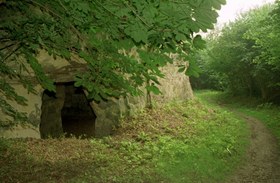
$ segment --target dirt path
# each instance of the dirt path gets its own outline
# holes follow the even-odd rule
[[[280,183],[280,151],[277,144],[277,141],[260,121],[252,117],[247,116],[241,113],[237,114],[246,120],[251,130],[251,143],[247,153],[247,159],[242,166],[238,168],[238,169],[235,173],[227,182],[228,183]]]

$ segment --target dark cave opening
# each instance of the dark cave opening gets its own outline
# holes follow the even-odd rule
[[[95,136],[95,122],[96,116],[88,101],[83,89],[75,87],[73,81],[68,83],[56,83],[56,93],[51,93],[47,91],[44,92],[42,98],[42,110],[40,128],[41,138],[45,138],[52,137],[54,138],[62,136],[64,133],[66,137],[74,136],[77,137],[87,138]]]
[[[95,133],[95,122],[96,116],[88,101],[83,89],[74,87],[74,84],[70,83],[70,84],[65,85],[65,99],[63,107],[61,111],[62,124],[63,132],[67,134],[65,136],[74,135],[77,137],[81,136],[88,137],[94,137]]]

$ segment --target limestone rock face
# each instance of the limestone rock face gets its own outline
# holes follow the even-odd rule
[[[63,107],[65,99],[65,87],[63,86],[57,86],[56,88],[56,92],[55,96],[44,94],[42,98],[43,104],[41,108],[41,116],[40,129],[41,137],[43,138],[47,138],[48,136],[53,137],[58,137],[62,135],[63,133],[61,111]]]
[[[56,82],[60,83],[73,81],[76,74],[87,70],[86,62],[83,60],[74,55],[72,57],[71,61],[58,57],[55,59],[46,52],[47,51],[41,50],[37,56],[37,58],[39,62],[42,66],[46,75],[47,75]]]
[[[40,138],[39,127],[41,119],[40,120],[41,110],[42,101],[41,97],[41,93],[43,90],[41,86],[39,85],[35,86],[36,94],[30,93],[28,93],[26,89],[21,85],[16,83],[12,84],[12,85],[19,94],[23,96],[28,100],[27,105],[20,105],[15,102],[8,101],[11,105],[19,111],[24,112],[27,114],[29,124],[17,125],[11,128],[0,128],[0,137],[8,137],[12,138],[23,137],[27,137]],[[11,120],[11,119],[0,111],[0,121],[2,121]]]
[[[110,100],[106,101],[101,101],[100,103],[92,102],[91,101],[91,105],[96,115],[95,128],[95,135],[96,137],[100,137],[112,134],[114,128],[118,126],[120,118],[125,116],[132,115],[133,115],[138,111],[146,107],[145,97],[143,96],[133,97],[130,96],[126,97],[122,97],[118,99],[112,98]]]
[[[28,124],[24,125],[18,125],[12,128],[7,128],[9,129],[4,128],[0,128],[0,137],[7,138],[40,138],[40,136],[39,129],[31,125],[27,125]]]
[[[116,99],[112,99],[108,101],[103,101],[99,103],[91,102],[91,105],[97,116],[95,124],[95,133],[96,137],[100,137],[108,135],[112,133],[113,127],[118,125],[119,120],[122,116],[133,115],[137,113],[140,110],[145,108],[147,103],[146,94],[143,96],[133,97],[129,96],[124,98]],[[164,74],[165,74],[165,78],[158,80],[161,84],[159,87],[162,93],[161,95],[152,95],[152,100],[156,100],[160,102],[167,102],[173,100],[187,100],[193,98],[193,94],[189,79],[184,73],[178,73],[178,67],[171,64],[162,69]]]
[[[120,111],[125,109],[124,105],[123,107],[123,102],[122,100],[112,99],[111,100],[104,102],[106,101],[101,101],[100,103],[92,102],[91,103],[92,108],[96,115],[95,126],[95,136],[97,137],[101,137],[106,135],[110,135],[112,132],[112,128],[117,124],[118,120],[124,111]]]
[[[46,95],[46,93],[38,84],[36,87],[37,94],[28,93],[19,83],[11,83],[18,93],[20,95],[28,99],[28,106],[21,106],[11,102],[11,105],[20,111],[26,112],[29,118],[30,125],[25,126],[19,125],[12,129],[0,128],[0,136],[12,138],[17,137],[30,137],[35,138],[58,137],[65,133],[72,133],[77,136],[84,132],[88,137],[100,137],[112,134],[115,127],[119,125],[119,120],[124,116],[138,114],[136,112],[146,107],[147,101],[147,95],[135,97],[130,96],[117,99],[112,98],[107,101],[102,101],[98,103],[93,101],[89,101],[82,97],[87,94],[79,89],[75,89],[73,82],[75,74],[87,69],[85,63],[79,60],[69,62],[63,59],[59,58],[55,60],[45,52],[39,54],[38,58],[48,76],[52,78],[57,84],[57,93]],[[168,65],[162,69],[166,77],[158,80],[161,84],[160,89],[163,94],[158,96],[152,95],[152,99],[163,102],[167,102],[171,100],[184,100],[191,99],[193,95],[188,76],[177,72],[178,68],[173,65]],[[6,118],[6,116],[0,114],[0,118]]]
[[[162,69],[162,71],[165,76],[165,78],[160,78],[159,81],[161,84],[159,87],[162,93],[162,95],[156,96],[154,94],[153,98],[159,100],[163,102],[167,102],[173,100],[185,100],[193,98],[193,92],[190,84],[189,77],[188,77],[183,73],[179,73],[178,71],[178,67],[175,65],[168,64],[167,66]]]

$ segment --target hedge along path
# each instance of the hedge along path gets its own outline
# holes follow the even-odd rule
[[[278,146],[276,138],[275,138],[263,124],[262,122],[255,118],[251,117],[239,112],[233,111],[246,121],[249,126],[251,132],[250,141],[250,145],[247,151],[246,159],[244,164],[240,165],[236,172],[228,179],[227,183],[239,183],[243,182],[260,183],[280,183],[280,149]]]

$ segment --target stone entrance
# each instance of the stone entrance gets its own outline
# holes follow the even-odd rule
[[[60,83],[56,85],[56,93],[43,92],[42,101],[42,111],[40,128],[41,138],[53,137],[55,138],[60,136],[64,133],[68,138],[71,134],[77,137],[95,137],[95,124],[96,116],[90,105],[82,88],[75,88],[73,81],[68,83]]]
[[[93,137],[95,134],[95,122],[96,116],[90,105],[84,92],[82,88],[78,88],[74,87],[74,83],[68,83],[65,87],[65,98],[64,105],[61,111],[62,125],[64,133],[66,133],[66,136],[72,134],[76,136],[80,136]]]
[[[75,88],[72,81],[77,73],[88,72],[87,62],[73,54],[69,60],[58,57],[54,60],[53,56],[48,54],[46,50],[41,50],[37,56],[38,61],[42,66],[46,75],[52,79],[56,83],[57,94],[46,92],[39,83],[34,83],[37,93],[29,93],[26,88],[16,81],[10,81],[10,83],[17,93],[27,99],[27,105],[23,106],[8,100],[6,101],[17,110],[26,113],[28,118],[28,125],[23,125],[19,124],[12,129],[8,129],[0,127],[0,137],[14,138],[24,137],[41,138],[54,137],[59,137],[66,133],[68,137],[71,133],[77,136],[84,134],[89,137],[93,136],[97,138],[107,136],[113,134],[115,128],[119,126],[120,119],[125,116],[137,114],[138,111],[144,109],[147,103],[145,91],[143,96],[129,96],[117,98],[108,98],[108,100],[99,102],[91,101],[87,101],[84,92],[79,88]],[[178,69],[177,65],[180,64],[180,60],[176,60],[176,56],[170,56],[174,61],[174,65],[170,64],[161,69],[166,78],[158,78],[161,84],[160,89],[163,95],[157,96],[152,96],[153,100],[158,100],[163,102],[167,102],[173,100],[185,100],[193,98],[192,90],[189,82],[189,78],[183,73],[177,73]],[[5,121],[8,116],[0,111],[0,120]]]

